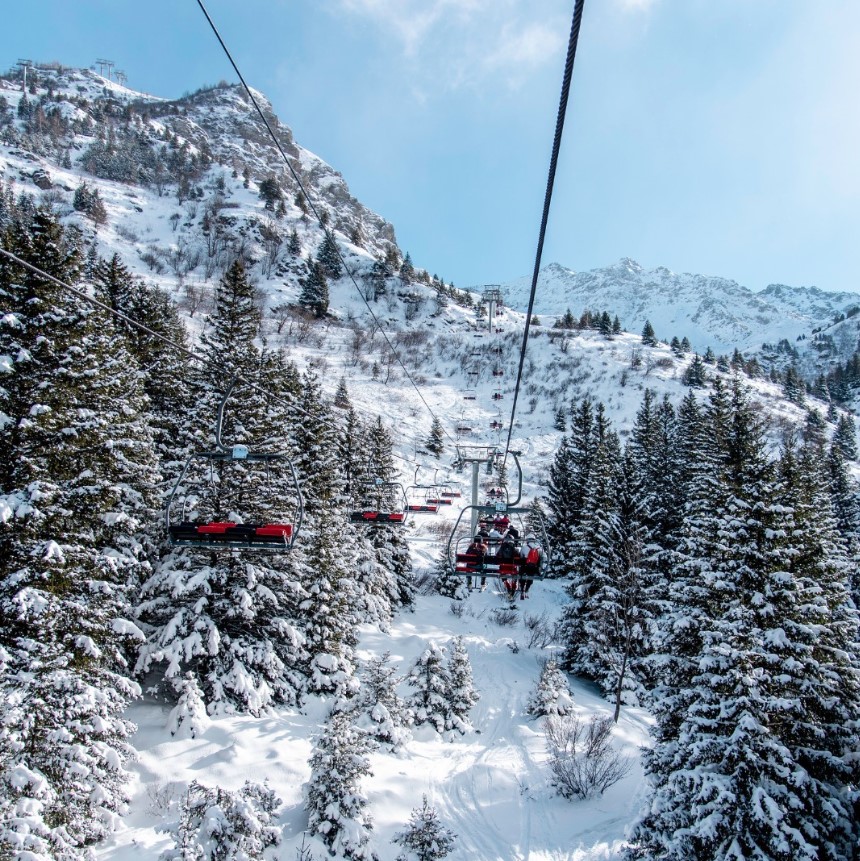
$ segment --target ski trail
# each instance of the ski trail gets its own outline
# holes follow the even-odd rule
[[[544,782],[527,742],[533,740],[532,734],[523,724],[527,722],[524,707],[528,691],[521,685],[521,667],[514,673],[506,672],[505,661],[511,659],[506,644],[493,646],[500,659],[491,663],[492,671],[477,682],[483,690],[482,699],[495,705],[491,708],[477,705],[474,724],[482,729],[461,752],[445,784],[439,787],[440,795],[445,799],[446,815],[461,838],[460,849],[465,857],[511,861],[527,861],[531,854],[533,815],[539,808],[534,799],[532,787]],[[529,654],[521,654],[521,660],[530,660]]]

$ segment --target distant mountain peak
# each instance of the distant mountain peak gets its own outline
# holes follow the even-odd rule
[[[710,346],[716,353],[731,353],[735,348],[751,353],[761,349],[763,343],[802,342],[812,331],[830,325],[851,308],[860,305],[860,295],[845,293],[828,293],[814,287],[794,287],[773,284],[758,294],[730,279],[686,273],[677,274],[664,265],[648,271],[632,258],[623,257],[607,267],[577,272],[554,262],[541,270],[534,310],[543,318],[561,317],[568,309],[577,317],[585,310],[617,314],[626,331],[640,332],[646,320],[650,321],[660,339],[686,336],[697,351],[703,352]],[[519,279],[502,285],[508,305],[519,310],[525,308],[530,280]]]

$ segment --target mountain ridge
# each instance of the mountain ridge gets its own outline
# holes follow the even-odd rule
[[[836,317],[860,305],[860,294],[824,291],[819,288],[772,284],[758,293],[730,279],[691,273],[676,273],[664,266],[648,270],[630,258],[622,258],[610,266],[578,272],[553,261],[540,271],[534,311],[540,316],[559,317],[569,309],[578,317],[585,310],[617,313],[625,330],[638,333],[648,319],[661,339],[687,336],[695,349],[702,353],[710,346],[717,353],[731,352],[734,348],[750,353],[758,352],[764,343],[775,343],[785,338],[792,342],[832,323]],[[518,311],[526,308],[531,279],[523,277],[500,284],[507,303]]]

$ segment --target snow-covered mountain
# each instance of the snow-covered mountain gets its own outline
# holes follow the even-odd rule
[[[814,287],[796,287],[772,284],[758,294],[730,279],[685,273],[675,273],[664,267],[647,270],[631,259],[624,258],[614,265],[578,273],[554,262],[541,269],[534,311],[549,323],[569,308],[577,317],[585,310],[617,314],[626,331],[641,332],[646,320],[650,321],[659,339],[687,337],[695,349],[703,353],[709,346],[717,353],[730,353],[736,348],[748,355],[760,350],[763,343],[777,344],[785,338],[792,344],[815,329],[830,325],[840,316],[860,306],[860,295],[846,292],[829,293]],[[522,310],[527,307],[531,278],[526,276],[503,284],[502,289],[510,306]],[[847,345],[853,351],[855,343]]]

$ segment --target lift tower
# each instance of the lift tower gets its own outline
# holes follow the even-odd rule
[[[499,451],[495,445],[457,445],[456,447],[456,459],[455,466],[460,467],[470,464],[472,468],[471,508],[471,533],[473,537],[477,530],[478,518],[478,509],[479,469],[482,464],[486,466],[487,473],[491,473]]]
[[[487,304],[488,310],[488,319],[489,333],[493,335],[494,329],[494,323],[496,308],[503,304],[503,297],[499,285],[485,285],[482,294],[483,301]]]

